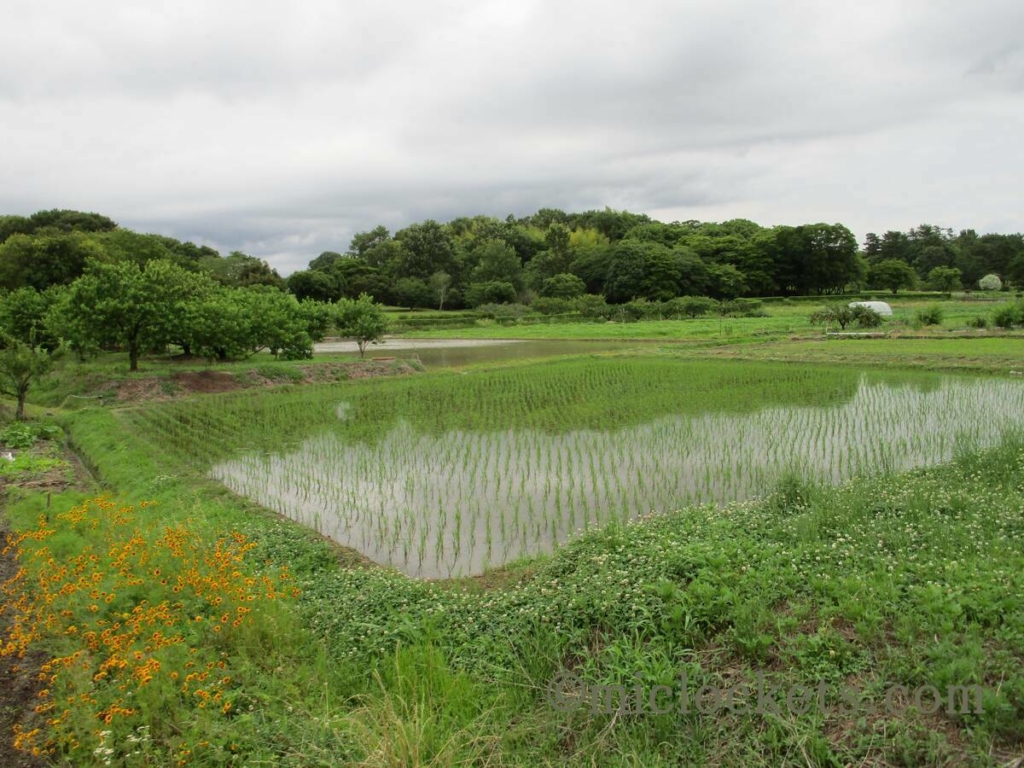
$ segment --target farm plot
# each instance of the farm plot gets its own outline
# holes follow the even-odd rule
[[[520,558],[548,552],[579,530],[648,513],[748,498],[771,491],[784,476],[834,484],[857,475],[896,471],[950,460],[956,450],[997,444],[1007,432],[1024,426],[1024,386],[1019,382],[919,374],[879,377],[822,368],[721,363],[699,364],[643,358],[611,362],[595,360],[527,367],[463,377],[450,376],[294,393],[281,399],[227,397],[188,416],[208,424],[192,453],[205,472],[236,492],[414,577],[467,576]],[[152,429],[174,430],[174,412],[145,420]]]

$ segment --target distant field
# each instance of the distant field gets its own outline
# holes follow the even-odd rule
[[[687,320],[648,320],[636,322],[543,322],[533,318],[505,324],[483,319],[477,320],[473,326],[432,330],[409,330],[403,335],[422,338],[582,339],[649,339],[691,341],[727,341],[793,336],[820,336],[822,328],[809,323],[808,317],[816,308],[827,303],[846,300],[840,297],[822,297],[821,302],[776,303],[763,305],[764,317],[729,317],[709,316]],[[969,321],[979,318],[990,319],[993,312],[1002,302],[977,300],[922,301],[917,299],[909,300],[897,297],[889,300],[894,312],[879,330],[906,332],[922,330],[915,320],[916,313],[923,308],[939,305],[943,314],[942,324],[922,329],[933,332],[967,329]],[[458,313],[458,318],[466,320],[466,313]]]

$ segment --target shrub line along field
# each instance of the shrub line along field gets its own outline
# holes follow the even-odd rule
[[[30,666],[33,653],[46,652],[34,714],[21,722],[17,745],[53,764],[498,765],[932,765],[1013,765],[1024,756],[1024,442],[1020,380],[897,370],[910,357],[936,369],[975,364],[1004,374],[1018,339],[800,341],[720,344],[698,350],[658,348],[386,379],[256,389],[58,414],[68,439],[113,495],[99,498],[91,484],[31,489],[54,464],[11,466],[6,509],[14,533],[6,551],[20,569],[7,583],[2,662]],[[853,689],[856,706],[791,711],[783,700],[768,714],[738,709],[600,712],[588,706],[587,691],[675,686],[683,674],[697,688],[821,689],[828,702]],[[374,566],[311,530],[337,535],[369,521],[364,535],[413,563],[455,563],[452,576],[502,562],[505,568],[474,578],[433,581]],[[934,708],[913,693],[976,691],[980,708]],[[282,498],[307,526],[299,526],[220,486],[212,473],[271,508]],[[715,356],[775,357],[892,366],[879,371]],[[490,559],[451,560],[457,540],[465,553],[490,543]],[[336,529],[308,514],[335,505]],[[43,399],[67,396],[54,384]]]

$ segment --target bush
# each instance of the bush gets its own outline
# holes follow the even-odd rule
[[[1002,289],[1003,285],[1001,280],[996,274],[990,274],[981,278],[978,283],[979,289],[986,291],[998,291]]]
[[[579,297],[575,301],[575,309],[583,318],[594,319],[609,319],[612,310],[604,297],[600,295],[587,294]]]
[[[722,301],[718,306],[718,314],[736,317],[766,317],[769,315],[762,309],[763,301],[756,299],[745,299],[740,298]]]
[[[838,324],[843,331],[848,326],[855,324],[862,328],[869,328],[878,327],[882,322],[882,316],[869,307],[858,305],[852,307],[842,304],[827,305],[816,311],[809,316],[810,322],[814,324]]]
[[[668,304],[668,314],[676,316],[685,316],[691,318],[707,315],[716,307],[717,302],[709,297],[701,296],[684,296],[671,300]]]
[[[1024,302],[1004,304],[997,308],[993,313],[992,321],[995,326],[1005,329],[1010,329],[1015,326],[1024,324]]]
[[[977,316],[967,321],[967,325],[970,327],[980,329],[987,329],[989,324],[987,319],[983,316]]]
[[[533,310],[543,315],[554,315],[570,313],[574,311],[574,303],[570,300],[565,298],[549,297],[541,297],[534,300],[530,306]]]
[[[529,313],[529,308],[524,305],[511,303],[499,304],[492,303],[481,305],[476,308],[477,316],[493,319],[497,321],[508,321],[520,319]]]
[[[944,314],[943,309],[937,305],[933,305],[919,309],[916,313],[915,318],[921,325],[926,326],[941,325]]]

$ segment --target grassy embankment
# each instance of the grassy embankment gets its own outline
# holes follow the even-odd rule
[[[163,765],[174,760],[309,765],[440,765],[469,764],[571,765],[784,764],[1003,765],[1022,755],[1024,735],[1024,442],[983,453],[964,452],[951,466],[823,488],[789,477],[763,502],[685,510],[587,534],[551,556],[477,579],[427,583],[359,564],[357,558],[219,489],[126,424],[128,412],[89,409],[62,417],[74,444],[118,503],[108,508],[82,503],[98,491],[87,483],[51,497],[30,489],[10,493],[7,507],[24,576],[9,587],[14,616],[36,617],[29,647],[51,659],[39,715],[22,744],[54,748],[54,762]],[[596,714],[579,705],[572,687],[676,685],[685,671],[691,697],[700,686],[773,685],[777,697],[764,713],[737,710]],[[979,712],[931,712],[931,693],[913,707],[914,688],[974,685],[984,688]],[[799,715],[785,709],[785,692],[796,683],[823,690],[829,707]],[[865,694],[865,705],[849,713],[836,705],[845,685]],[[237,628],[223,614],[253,605]],[[206,430],[191,436],[197,446],[219,438]],[[548,699],[552,680],[561,685],[556,709]]]

